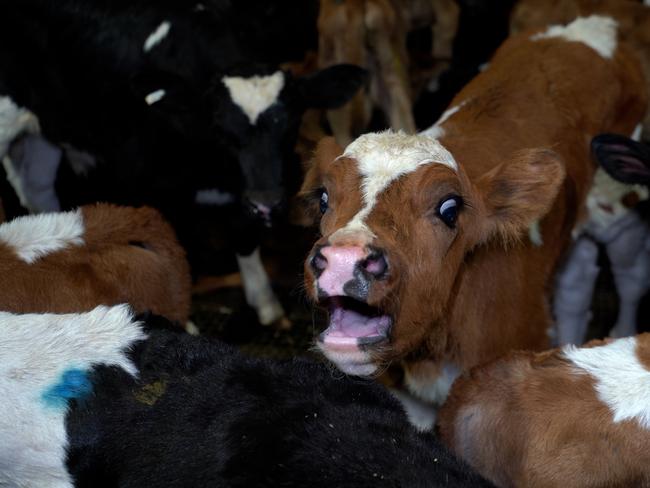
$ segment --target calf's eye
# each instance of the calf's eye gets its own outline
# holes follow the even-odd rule
[[[453,196],[442,199],[438,206],[437,213],[438,217],[450,228],[454,228],[456,223],[459,211],[462,205],[462,199],[458,196]]]
[[[319,204],[320,206],[320,210],[321,214],[323,214],[327,211],[328,207],[329,197],[327,191],[323,190],[322,191]]]

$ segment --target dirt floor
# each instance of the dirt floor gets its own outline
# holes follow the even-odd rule
[[[248,354],[279,358],[288,358],[299,355],[317,356],[311,349],[316,330],[323,330],[326,314],[312,306],[307,299],[302,287],[303,261],[316,237],[315,231],[296,226],[286,226],[274,234],[265,244],[262,249],[262,255],[277,295],[284,307],[292,326],[289,330],[280,330],[271,326],[262,326],[257,320],[254,310],[246,304],[243,289],[238,285],[240,281],[238,273],[222,276],[219,281],[235,285],[205,292],[202,288],[210,288],[210,279],[200,280],[195,288],[193,303],[192,319],[203,335],[215,337],[237,346]],[[226,260],[229,256],[219,258]],[[234,272],[237,267],[232,266]]]
[[[283,238],[269,241],[263,249],[263,256],[277,293],[292,323],[292,328],[288,331],[262,326],[258,323],[253,309],[247,306],[242,289],[238,285],[207,292],[195,293],[192,318],[203,335],[215,337],[232,344],[253,355],[281,358],[288,358],[299,355],[319,356],[312,350],[313,339],[316,333],[323,330],[326,317],[324,312],[313,308],[305,296],[302,286],[303,261],[316,237],[314,232],[295,227],[283,230]],[[606,257],[599,262],[602,270],[597,284],[592,306],[593,316],[589,331],[589,339],[603,337],[616,319],[618,303]],[[650,297],[646,296],[639,311],[639,331],[650,331]],[[239,279],[236,274],[229,277],[229,281],[236,285]]]

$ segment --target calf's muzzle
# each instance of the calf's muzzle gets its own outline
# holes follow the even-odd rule
[[[347,296],[362,301],[367,301],[371,285],[376,281],[385,277],[388,272],[388,262],[383,251],[375,247],[325,245],[316,248],[309,262],[312,271],[316,279],[318,298],[323,299],[338,296]]]

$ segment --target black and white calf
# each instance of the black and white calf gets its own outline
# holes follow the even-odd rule
[[[3,20],[0,41],[0,157],[19,198],[28,209],[39,211],[66,209],[91,202],[102,201],[139,206],[145,204],[159,208],[175,227],[193,265],[197,266],[203,224],[194,218],[198,207],[225,206],[227,232],[240,259],[248,298],[264,325],[278,319],[283,312],[266,279],[255,282],[244,270],[253,269],[253,276],[265,274],[256,251],[264,227],[269,225],[281,206],[284,195],[299,186],[299,166],[294,150],[301,115],[307,107],[330,108],[344,104],[364,82],[365,72],[355,66],[335,66],[307,77],[296,78],[261,59],[253,42],[247,43],[240,10],[227,8],[228,2],[213,0],[207,7],[190,2],[145,0],[109,2],[102,0],[26,0],[19,2],[0,2],[0,16]],[[49,144],[33,135],[41,135]]]
[[[86,314],[54,315],[15,315],[0,312],[0,439],[0,486],[112,487],[140,487],[144,486],[191,487],[309,486],[318,487],[470,487],[491,486],[450,455],[431,434],[419,433],[409,425],[397,402],[380,386],[364,380],[333,376],[326,365],[298,359],[284,362],[247,358],[223,344],[172,331],[164,319],[147,316],[143,323],[135,320],[126,306],[99,307]]]

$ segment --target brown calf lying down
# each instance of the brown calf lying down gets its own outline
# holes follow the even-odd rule
[[[341,63],[352,63],[366,68],[370,74],[370,94],[359,92],[353,100],[341,109],[329,111],[328,117],[335,137],[340,144],[348,144],[355,135],[363,133],[370,121],[373,106],[379,106],[385,114],[390,127],[413,133],[416,129],[412,113],[413,100],[409,78],[409,60],[406,48],[407,35],[410,30],[432,24],[434,40],[433,53],[434,59],[450,61],[452,42],[456,32],[458,17],[458,8],[453,0],[321,0],[318,22],[319,40],[319,67],[323,68]]]
[[[457,380],[446,403],[440,411],[439,421],[442,438],[457,454],[497,484],[504,487],[650,487],[650,333],[581,348],[569,347],[544,353],[517,353],[486,366],[473,369],[469,374]]]
[[[184,324],[189,316],[191,279],[184,251],[177,242],[174,232],[157,211],[151,208],[134,208],[103,204],[97,204],[69,212],[25,216],[0,225],[0,310],[18,313],[67,313],[87,311],[101,304],[110,305],[128,302],[137,312],[151,311]]]
[[[404,365],[409,390],[432,403],[442,403],[456,374],[516,349],[547,349],[548,310],[547,292],[554,270],[569,241],[595,171],[589,144],[592,136],[604,130],[630,134],[645,110],[646,99],[640,67],[626,45],[617,42],[615,23],[610,18],[594,17],[549,33],[539,32],[512,37],[498,50],[488,69],[475,78],[452,102],[452,106],[435,126],[418,135],[387,132],[361,136],[343,152],[329,139],[321,143],[303,186],[303,193],[323,214],[319,225],[322,233],[305,262],[305,285],[310,298],[331,310],[329,327],[318,337],[317,347],[344,372],[359,375],[378,375],[390,363]]]

